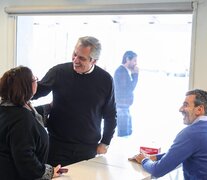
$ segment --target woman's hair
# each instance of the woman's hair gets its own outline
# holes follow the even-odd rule
[[[1,101],[4,102],[9,102],[15,104],[13,105],[18,105],[23,106],[26,102],[30,100],[30,99],[33,95],[32,87],[33,77],[32,71],[27,67],[22,66],[18,66],[18,67],[10,69],[4,73],[0,80],[0,93]]]

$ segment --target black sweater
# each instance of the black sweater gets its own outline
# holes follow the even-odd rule
[[[45,164],[47,159],[48,153],[48,138],[47,133],[45,130],[34,117],[32,113],[24,107],[8,106],[0,106],[0,180],[22,180],[26,179],[30,180],[34,179],[41,178],[45,171]]]
[[[47,95],[51,90],[53,93],[53,107],[47,124],[50,137],[53,137],[62,142],[66,142],[72,144],[84,145],[96,145],[101,140],[102,143],[109,144],[113,135],[116,125],[116,113],[114,91],[113,80],[109,73],[108,73],[96,65],[94,69],[90,74],[78,74],[73,69],[72,63],[66,63],[55,66],[48,71],[48,72],[38,84],[38,90],[34,97],[34,99]],[[104,123],[103,136],[101,136],[101,121],[103,117]]]

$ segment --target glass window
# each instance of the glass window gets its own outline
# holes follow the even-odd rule
[[[188,89],[189,77],[192,19],[192,14],[152,14],[148,15],[81,15],[77,16],[73,15],[61,16],[18,16],[17,31],[17,65],[25,65],[30,67],[40,80],[48,70],[53,66],[57,64],[70,61],[75,43],[80,36],[91,35],[97,37],[102,43],[102,48],[101,57],[97,64],[114,76],[115,69],[121,64],[123,53],[129,49],[137,53],[137,62],[139,69],[138,83],[134,91],[134,102],[130,107],[130,111],[132,118],[132,135],[128,137],[124,137],[120,138],[115,135],[110,149],[115,151],[117,147],[120,153],[131,153],[131,151],[138,151],[138,145],[146,143],[159,143],[164,151],[171,143],[178,131],[183,127],[182,122],[182,117],[178,111],[179,107],[182,103],[185,93]],[[41,104],[52,101],[51,93],[48,97],[35,101],[34,104]],[[127,145],[129,143],[134,145]]]

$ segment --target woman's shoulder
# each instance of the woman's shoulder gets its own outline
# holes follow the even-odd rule
[[[28,125],[33,123],[34,117],[31,111],[23,107],[19,107],[15,106],[9,108],[11,109],[6,112],[11,114],[11,115],[7,117],[9,118],[10,116],[11,120],[13,119],[14,122],[17,123],[21,123],[28,124]]]

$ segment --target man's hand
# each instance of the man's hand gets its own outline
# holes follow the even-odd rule
[[[148,155],[144,153],[139,153],[141,154],[138,154],[132,157],[133,158],[128,158],[128,160],[133,161],[135,161],[139,163],[140,164],[141,164],[143,159],[147,158],[153,160],[151,161],[156,161],[157,160],[156,155]]]
[[[133,158],[128,158],[128,160],[137,162],[137,163],[141,164],[142,160],[147,157],[143,154],[141,153],[139,154],[138,154],[132,157]]]
[[[134,66],[134,67],[135,68],[131,69],[131,73],[138,73],[139,71],[139,70],[138,66]]]
[[[97,146],[97,154],[103,154],[107,153],[108,145],[101,143]]]

